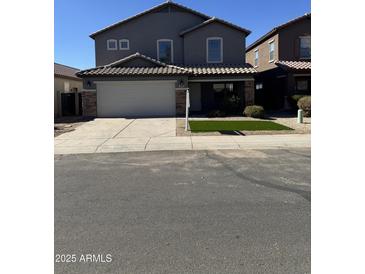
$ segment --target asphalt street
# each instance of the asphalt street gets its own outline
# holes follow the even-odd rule
[[[199,151],[140,152],[103,154],[55,155],[55,273],[223,273],[310,273],[310,149],[291,149]]]

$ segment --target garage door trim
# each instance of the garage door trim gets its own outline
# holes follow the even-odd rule
[[[143,81],[137,80],[135,81],[96,81],[97,89],[97,113],[98,117],[141,117],[176,116],[176,107],[175,84],[176,81],[170,80],[158,80],[154,81],[149,80]],[[120,94],[117,88],[120,86]]]

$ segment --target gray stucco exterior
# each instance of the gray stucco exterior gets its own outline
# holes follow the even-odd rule
[[[173,39],[174,63],[182,64],[184,59],[183,52],[183,38],[178,34],[182,31],[198,24],[202,23],[204,19],[194,14],[174,9],[169,12],[163,11],[146,14],[136,19],[116,27],[98,35],[95,38],[95,48],[96,66],[100,66],[108,64],[137,52],[151,57],[157,60],[157,40],[162,39]],[[130,50],[117,50],[115,51],[107,50],[107,39],[128,39],[130,44]]]
[[[240,107],[253,104],[253,75],[256,71],[252,68],[247,67],[245,57],[245,40],[250,31],[217,18],[209,16],[172,2],[167,2],[162,4],[97,32],[89,36],[95,40],[95,52],[96,68],[86,70],[82,73],[84,92],[84,106],[89,116],[97,116],[97,100],[96,94],[103,94],[102,84],[97,82],[150,81],[149,86],[153,86],[154,81],[175,81],[175,86],[176,116],[184,115],[186,108],[186,92],[190,86],[195,87],[191,91],[191,103],[195,105],[193,110],[207,112],[216,107],[221,107],[224,98],[214,93],[214,83],[226,83],[234,87],[230,92],[240,96]],[[220,38],[222,42],[222,62],[216,63],[207,63],[207,38]],[[172,64],[167,64],[158,60],[158,40],[173,40],[172,49],[173,53]],[[107,40],[117,40],[118,49],[108,49]],[[119,40],[129,40],[129,49],[119,49]],[[133,94],[131,98],[141,101],[143,98]],[[142,87],[143,92],[149,92],[148,87]],[[217,56],[217,50],[210,53]],[[228,88],[224,87],[224,92],[228,92]]]
[[[223,63],[230,64],[245,64],[245,54],[243,54],[245,51],[245,35],[241,32],[234,29],[228,27],[220,23],[215,22],[189,33],[184,35],[184,62],[186,65],[195,64],[206,64],[207,44],[207,38],[212,37],[219,37],[223,39]]]
[[[200,24],[208,19],[207,18],[176,8],[167,8],[149,13],[135,19],[116,26],[98,34],[93,37],[95,41],[95,50],[96,66],[101,66],[109,64],[137,52],[158,60],[157,51],[157,41],[160,39],[169,39],[173,41],[173,64],[206,64],[206,39],[209,37],[223,37],[223,63],[230,64],[241,64],[245,63],[245,33],[229,26],[216,22],[211,23],[184,35],[180,35],[181,32]],[[114,39],[118,41],[121,39],[129,39],[129,50],[110,50],[107,49],[107,40]]]

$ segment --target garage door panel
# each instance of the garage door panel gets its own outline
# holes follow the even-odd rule
[[[141,117],[164,116],[175,116],[175,86],[173,82],[149,81],[142,82],[102,82],[97,84],[97,101],[98,117]]]

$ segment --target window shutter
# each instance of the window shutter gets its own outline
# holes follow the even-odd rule
[[[295,59],[300,59],[300,39],[298,38],[295,39],[294,48],[294,55]]]

